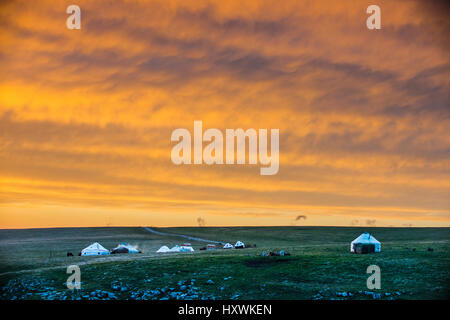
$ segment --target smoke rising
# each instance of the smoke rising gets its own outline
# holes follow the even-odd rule
[[[198,217],[197,219],[197,223],[199,227],[204,227],[205,225],[205,221],[202,217]]]

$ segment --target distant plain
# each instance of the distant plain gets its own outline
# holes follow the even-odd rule
[[[66,228],[42,229],[0,230],[0,299],[221,299],[449,299],[450,277],[450,228],[387,228],[337,227],[207,227],[153,228],[158,231],[173,234],[169,236],[156,235],[140,227],[107,227],[103,228]],[[93,242],[98,242],[108,249],[113,249],[120,241],[139,246],[142,254],[124,254],[94,257],[79,257],[78,253]],[[381,253],[358,255],[349,252],[350,242],[362,233],[368,231],[382,243]],[[199,251],[208,243],[183,239],[180,234],[233,243],[240,240],[248,244],[256,244],[256,248],[226,250],[222,249]],[[68,276],[66,267],[75,264],[80,265],[82,288],[75,293],[67,289],[65,283]],[[381,270],[381,290],[369,290],[366,285],[368,265],[377,264]],[[195,249],[195,253],[177,253],[157,254],[156,250],[165,244],[170,247],[189,241]],[[290,252],[290,256],[262,257],[261,252],[280,251]],[[74,257],[66,257],[67,252],[72,252]]]

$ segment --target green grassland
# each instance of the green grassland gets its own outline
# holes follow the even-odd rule
[[[142,228],[71,228],[15,230],[0,230],[0,299],[448,299],[450,284],[450,228],[374,228],[310,227],[204,227],[200,228],[157,228],[158,231],[169,233],[174,236],[162,236],[150,233]],[[163,245],[171,246],[188,241],[175,235],[182,234],[231,243],[240,240],[258,247],[249,249],[198,251],[206,243],[190,241],[196,251],[192,253],[155,254],[156,250]],[[110,250],[122,241],[139,246],[143,254],[127,254],[96,257],[66,257],[66,251],[76,254],[95,240]],[[349,252],[350,242],[365,230],[371,233],[382,243],[382,253],[358,255]],[[66,267],[72,264],[80,265],[82,286],[81,290],[69,291],[65,284],[67,278]],[[381,268],[381,290],[367,290],[367,267],[374,264]],[[292,255],[281,257],[262,257],[261,251],[287,251]]]

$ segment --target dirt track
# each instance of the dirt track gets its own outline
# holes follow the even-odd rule
[[[179,237],[194,241],[204,242],[220,244],[222,245],[225,244],[225,243],[213,240],[210,240],[196,237],[179,234],[167,233],[156,231],[148,227],[144,227],[144,229],[152,233],[163,236],[172,236]]]

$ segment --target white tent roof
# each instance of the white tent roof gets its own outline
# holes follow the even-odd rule
[[[163,246],[155,252],[159,253],[163,253],[170,252],[170,250],[167,246]]]
[[[240,241],[237,241],[235,245],[235,247],[245,247],[244,243]]]
[[[124,248],[128,249],[128,252],[131,253],[139,253],[139,252],[136,247],[133,246],[126,243],[121,243],[114,249]]]
[[[181,246],[180,248],[180,252],[192,252],[195,250],[191,247],[193,246]]]
[[[225,249],[229,249],[234,248],[232,244],[228,243],[226,243],[223,248]]]
[[[175,246],[169,249],[167,246],[162,246],[159,250],[158,248],[157,253],[176,252],[192,252],[195,250],[191,247],[193,246],[183,246],[175,245]]]
[[[109,251],[101,245],[99,243],[95,242],[81,251],[81,255],[84,256],[103,255],[111,253]]]
[[[374,244],[375,246],[375,252],[380,252],[381,248],[381,243],[370,234],[366,232],[366,233],[361,234],[361,235],[351,242],[351,252],[354,252],[354,244]]]
[[[171,251],[170,250],[167,246],[163,246],[155,252],[159,253],[163,253]]]
[[[177,245],[176,245],[170,249],[169,252],[179,252],[181,251],[181,247]]]

